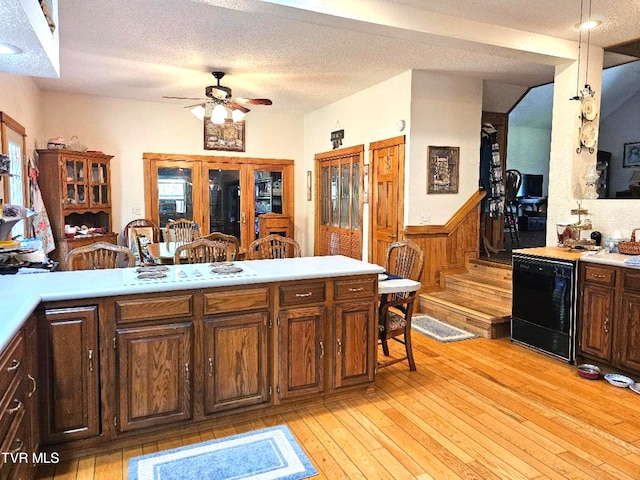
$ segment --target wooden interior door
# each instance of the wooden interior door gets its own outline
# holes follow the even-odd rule
[[[403,226],[404,176],[404,152],[405,136],[390,139],[372,143],[370,149],[371,192],[370,209],[371,239],[369,252],[370,262],[384,266],[386,249],[390,243],[400,240]]]

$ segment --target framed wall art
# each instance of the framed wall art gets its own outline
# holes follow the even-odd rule
[[[225,120],[225,124],[214,124],[209,117],[204,117],[204,150],[213,150],[245,152],[245,121],[235,122],[229,119]]]
[[[640,166],[640,142],[633,142],[631,143],[625,143],[624,148],[623,167],[636,167]]]
[[[428,146],[427,194],[450,193],[458,193],[459,173],[459,147]]]

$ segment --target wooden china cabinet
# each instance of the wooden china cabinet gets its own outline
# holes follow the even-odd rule
[[[40,171],[39,185],[51,225],[57,249],[50,254],[52,259],[60,262],[60,267],[64,270],[64,259],[71,249],[101,241],[117,244],[117,234],[112,232],[110,160],[113,156],[92,152],[83,152],[56,149],[38,150],[38,167]],[[65,237],[64,225],[79,226],[85,225],[90,228],[98,228],[105,233],[87,235],[77,235],[71,238]]]

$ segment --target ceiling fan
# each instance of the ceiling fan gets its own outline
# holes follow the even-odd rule
[[[246,114],[251,110],[243,105],[272,105],[272,100],[264,98],[249,98],[233,97],[231,88],[221,85],[220,80],[224,77],[225,73],[220,71],[213,71],[212,74],[217,80],[217,85],[213,85],[205,87],[205,94],[206,98],[199,98],[168,96],[163,96],[162,98],[170,99],[193,100],[199,101],[199,103],[185,106],[184,108],[190,108],[195,115],[201,118],[210,116],[213,123],[220,124],[224,124],[229,112],[230,112],[234,122],[242,120]],[[197,108],[198,113],[194,112]]]

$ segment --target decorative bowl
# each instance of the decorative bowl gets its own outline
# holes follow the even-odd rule
[[[606,374],[604,377],[611,385],[622,388],[627,388],[634,384],[634,380],[626,376],[618,374]]]
[[[577,366],[577,371],[580,376],[587,379],[594,380],[599,379],[601,374],[601,370],[598,366],[590,364],[581,364]]]

